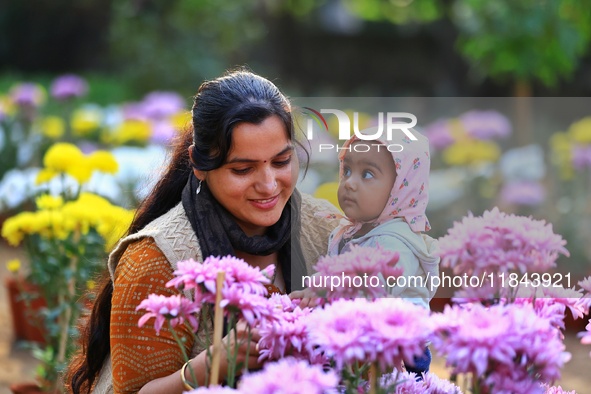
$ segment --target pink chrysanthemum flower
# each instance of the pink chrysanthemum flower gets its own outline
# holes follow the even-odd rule
[[[425,389],[424,393],[429,394],[462,394],[461,390],[458,386],[447,380],[439,378],[438,376],[432,373],[423,373],[423,382]]]
[[[543,394],[544,390],[539,381],[537,381],[520,370],[505,369],[505,370],[493,373],[484,380],[484,384],[489,388],[488,392],[498,394],[513,394],[517,393],[538,394]]]
[[[364,278],[375,278],[398,277],[403,273],[403,268],[396,267],[399,257],[399,253],[379,247],[363,247],[354,244],[349,251],[339,255],[321,257],[314,268],[317,272],[317,278],[330,278],[335,277],[348,279],[342,280],[339,287],[330,288],[333,284],[330,280],[325,288],[323,284],[316,288],[316,282],[312,278],[312,285],[316,291],[330,299],[339,298],[353,298],[359,296],[374,298],[387,296],[387,288],[382,278],[380,284],[370,284],[371,280],[360,280]],[[359,281],[363,286],[355,285]]]
[[[579,282],[578,283],[580,287],[589,293],[591,293],[591,276],[590,276]]]
[[[435,326],[434,347],[446,358],[448,366],[452,367],[454,373],[472,373],[487,385],[494,384],[507,386],[506,377],[511,375],[515,384],[526,384],[530,381],[539,382],[556,381],[560,376],[560,369],[571,356],[566,351],[558,332],[548,320],[538,316],[530,305],[511,304],[507,305],[497,305],[487,308],[479,304],[473,304],[462,307],[447,307],[442,314],[434,315],[431,320]]]
[[[257,267],[253,267],[241,259],[228,255],[230,256],[220,257],[211,256],[207,258],[201,263],[195,261],[191,259],[178,262],[177,269],[173,272],[177,277],[167,282],[167,287],[177,287],[183,289],[196,289],[203,293],[204,297],[209,298],[205,293],[209,293],[215,300],[216,284],[216,280],[218,272],[222,271],[226,273],[224,286],[228,287],[233,284],[243,288],[245,292],[261,295],[267,294],[264,284],[269,284],[274,272],[274,266],[269,266],[262,270]]]
[[[546,384],[541,385],[545,389],[544,394],[576,394],[575,390],[571,391],[566,391],[560,386],[550,386]]]
[[[403,362],[412,363],[414,357],[423,354],[425,345],[431,332],[428,322],[428,310],[401,299],[385,298],[371,302],[364,299],[346,300],[338,300],[322,309],[314,310],[307,319],[309,334],[308,345],[311,351],[322,352],[328,357],[334,360],[340,370],[344,365],[358,361],[364,363],[377,362],[383,370],[387,368],[401,368]]]
[[[491,274],[518,272],[544,272],[553,267],[559,254],[570,255],[564,246],[566,243],[561,236],[553,233],[551,224],[529,218],[501,212],[496,207],[490,211],[485,211],[482,217],[475,217],[470,214],[459,223],[457,221],[452,228],[448,230],[448,234],[439,240],[441,263],[443,267],[451,267],[456,274],[464,274],[487,278]],[[502,282],[496,279],[493,287],[486,283],[481,288],[489,288],[492,294],[502,295],[513,287],[508,285],[509,276],[505,274],[505,289],[499,288]]]
[[[138,305],[135,311],[144,309],[149,312],[145,314],[138,320],[138,326],[142,327],[150,318],[155,317],[154,327],[158,336],[165,321],[168,319],[173,327],[183,323],[185,320],[189,322],[195,332],[199,326],[195,315],[200,311],[199,302],[193,302],[179,295],[175,295],[168,297],[163,295],[151,294]]]
[[[591,299],[583,297],[582,290],[570,289],[557,286],[556,287],[524,288],[520,289],[514,302],[518,304],[527,304],[532,305],[537,315],[550,321],[553,326],[560,329],[565,329],[564,319],[566,308],[569,309],[574,319],[583,318],[589,311]]]
[[[306,361],[290,358],[286,358],[274,363],[268,363],[261,372],[254,373],[245,375],[239,383],[239,390],[244,393],[273,394],[279,393],[284,394],[321,394],[329,392],[334,392],[339,380],[337,375],[332,371],[324,372],[321,366],[313,365],[309,365]]]
[[[450,381],[442,379],[431,373],[425,373],[421,374],[422,380],[417,381],[417,374],[404,371],[395,371],[394,373],[388,374],[381,377],[380,382],[380,387],[387,390],[387,392],[392,392],[398,394],[462,394],[461,389]]]
[[[209,256],[202,264],[191,259],[178,262],[177,269],[173,272],[177,277],[167,282],[166,287],[177,287],[185,290],[194,289],[204,303],[215,304],[216,282],[218,272],[225,272],[225,278],[222,290],[222,300],[221,305],[225,310],[226,314],[232,312],[245,319],[249,324],[253,325],[255,321],[268,313],[265,297],[267,291],[264,285],[269,283],[274,271],[274,266],[270,266],[262,270],[251,266],[243,260],[230,255],[225,257],[219,257]]]
[[[287,295],[273,295],[270,299],[268,303],[272,310],[272,319],[262,319],[260,323],[259,330],[261,337],[259,342],[260,352],[260,360],[270,359],[274,360],[289,356],[306,359],[315,363],[320,363],[325,362],[326,358],[309,353],[307,345],[308,334],[306,324],[306,317],[313,311],[309,308],[300,309],[296,301],[291,300]]]
[[[272,313],[267,306],[267,300],[264,296],[252,293],[246,292],[244,288],[235,283],[222,289],[222,299],[220,306],[224,309],[226,313],[235,313],[248,322],[251,327],[255,325],[256,321],[266,316],[272,315]]]

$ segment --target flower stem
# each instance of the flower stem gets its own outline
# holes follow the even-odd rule
[[[168,320],[169,329],[173,337],[179,346],[180,348],[185,362],[189,362],[190,360],[186,352],[185,347],[183,342],[178,336],[172,325],[170,320]],[[193,387],[193,388],[197,388],[199,385],[193,370],[194,369],[189,366],[192,382],[190,382]]]

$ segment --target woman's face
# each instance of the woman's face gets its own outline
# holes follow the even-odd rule
[[[215,199],[232,214],[243,231],[249,236],[265,234],[266,228],[278,222],[284,208],[294,189],[298,173],[298,162],[293,146],[283,122],[278,116],[272,115],[259,124],[241,123],[234,127],[232,135],[232,145],[225,164],[214,170],[203,172],[195,170],[198,178],[205,181]]]

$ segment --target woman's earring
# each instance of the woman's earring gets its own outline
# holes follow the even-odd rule
[[[202,180],[199,179],[199,183],[197,188],[196,191],[196,195],[198,195],[199,194],[201,190]]]

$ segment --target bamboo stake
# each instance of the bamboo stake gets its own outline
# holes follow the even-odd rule
[[[219,379],[219,372],[221,359],[222,343],[223,319],[223,310],[220,305],[222,298],[222,289],[225,278],[225,272],[218,272],[216,280],[216,296],[214,314],[214,322],[213,345],[212,361],[210,382],[210,386],[218,385]]]
[[[376,394],[377,384],[377,369],[376,364],[375,362],[370,365],[369,374],[370,385],[369,390],[369,394]]]

